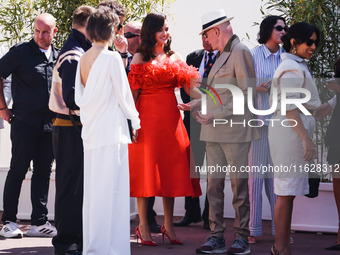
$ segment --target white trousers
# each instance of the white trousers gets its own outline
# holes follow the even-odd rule
[[[83,254],[88,255],[130,255],[130,210],[128,150],[128,144],[118,144],[118,145],[89,150],[84,151],[84,191],[83,214]]]

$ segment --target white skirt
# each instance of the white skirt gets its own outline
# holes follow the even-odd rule
[[[118,144],[118,145],[89,150],[84,150],[84,191],[83,214],[83,254],[90,255],[130,255],[130,201],[128,151],[128,144]]]
[[[275,167],[276,171],[274,171],[274,193],[281,196],[295,196],[304,195],[309,193],[308,174],[304,169],[309,163],[303,159],[304,151],[301,139],[292,127],[283,127],[278,121],[273,128],[270,123],[268,137],[271,155],[274,167]],[[315,121],[313,117],[300,114],[302,122],[308,133],[309,137],[312,137],[315,127]],[[280,119],[280,123],[284,118],[277,116],[273,116],[272,119]],[[286,121],[285,125],[289,123]]]

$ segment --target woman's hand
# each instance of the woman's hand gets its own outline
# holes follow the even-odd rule
[[[187,111],[191,111],[199,107],[200,107],[200,101],[196,100],[193,100],[188,103],[184,104],[185,103],[178,104],[177,106],[179,110]]]
[[[133,143],[137,143],[138,141],[138,130],[133,129],[132,132],[133,136],[132,134],[132,141]]]
[[[257,88],[256,86],[256,92],[268,92],[271,82],[272,81],[269,81],[261,83]]]
[[[325,117],[331,113],[332,109],[329,103],[325,102],[327,103],[322,104],[317,110],[313,112],[313,115],[316,120],[321,120],[325,118]]]
[[[191,110],[190,107],[190,102],[186,104],[182,103],[177,105],[178,109],[184,111],[190,111]]]
[[[304,151],[304,159],[305,161],[309,161],[316,157],[317,156],[317,152],[316,147],[312,141],[309,137],[306,137],[306,138],[302,140]]]

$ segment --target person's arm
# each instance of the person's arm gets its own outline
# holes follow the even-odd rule
[[[184,86],[183,84],[184,91],[191,97],[196,99],[200,99],[202,96],[202,92],[196,87],[189,87],[189,86],[185,84]]]
[[[316,152],[316,147],[313,143],[311,139],[308,135],[308,133],[304,126],[300,117],[300,114],[297,108],[293,110],[289,111],[286,112],[287,119],[291,119],[296,121],[296,123],[293,122],[295,121],[291,121],[294,130],[299,136],[302,140],[304,151],[304,156],[303,156],[305,161],[309,161],[313,159],[316,155],[317,151]],[[297,123],[296,127],[294,125]]]
[[[77,55],[72,55],[70,60],[65,60],[58,69],[60,77],[62,80],[62,95],[66,106],[72,110],[79,110],[79,107],[76,105],[75,100],[75,88],[74,90],[75,84],[76,72],[80,57]]]
[[[136,103],[138,98],[141,87],[141,84],[139,84],[139,80],[137,77],[142,74],[140,74],[139,71],[135,72],[135,68],[139,70],[140,68],[139,64],[144,64],[143,57],[140,53],[136,53],[133,57],[130,67],[131,67],[131,71],[129,71],[128,78],[130,85],[131,90],[134,101]]]
[[[321,105],[317,110],[313,112],[313,117],[317,120],[321,120],[325,118],[326,116],[330,114],[332,110],[335,106],[332,106],[332,100],[334,99],[332,99],[327,102]],[[334,103],[336,104],[336,102]]]
[[[182,84],[183,86],[184,91],[191,97],[196,99],[200,99],[202,95],[202,92],[197,88],[199,84],[198,83],[201,79],[201,78],[198,73],[199,72],[193,73],[191,72],[194,70],[192,66],[188,66],[182,57],[179,53],[174,53],[172,57],[173,61],[181,61],[182,66],[180,67],[183,69],[182,72],[186,73],[182,76],[188,76],[186,77],[190,78],[190,84],[188,84],[189,82],[186,78],[186,82]]]
[[[132,124],[132,128],[136,130],[140,128],[140,121],[138,117],[139,115],[138,111],[136,110],[134,100],[131,92],[122,61],[118,58],[113,58],[113,67],[111,74],[111,78],[113,86],[113,89],[119,105],[126,118],[130,119]]]
[[[337,96],[335,95],[334,97],[327,102],[321,105],[318,110],[315,111],[313,115],[317,120],[321,120],[325,118],[328,114],[330,114],[333,109],[335,108],[337,101]],[[337,80],[333,82],[327,82],[326,85],[328,88],[329,89],[336,93],[340,93],[340,86]]]
[[[10,124],[11,119],[13,115],[12,116],[12,112],[7,108],[7,106],[4,95],[4,90],[3,81],[1,77],[0,78],[0,118],[1,118],[6,121]]]
[[[6,83],[5,87],[3,81],[5,80],[1,77],[9,77],[16,69],[20,63],[21,62],[17,60],[20,59],[20,54],[21,54],[17,46],[13,46],[9,51],[8,53],[3,56],[0,60],[0,118],[1,118],[9,123],[10,123],[11,119],[13,115],[11,111],[7,108],[6,97],[9,95],[5,95],[4,92],[5,90],[9,89]]]
[[[127,60],[128,55],[127,50],[128,52],[128,43],[127,38],[124,37],[124,28],[122,28],[119,32],[119,34],[116,34],[116,37],[113,42],[116,49],[120,54],[122,58],[123,66],[126,67],[127,67],[128,59]]]

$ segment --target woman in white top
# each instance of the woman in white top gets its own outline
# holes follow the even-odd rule
[[[130,255],[130,209],[129,184],[128,143],[131,143],[127,120],[130,119],[135,130],[140,128],[140,123],[126,75],[122,60],[119,54],[108,50],[109,43],[113,40],[115,28],[119,23],[118,17],[108,7],[101,7],[89,18],[86,31],[93,44],[92,48],[81,57],[77,71],[75,89],[75,100],[80,109],[80,118],[83,125],[82,136],[84,147],[84,185],[83,220],[83,253],[87,255],[96,255],[100,254],[111,255],[115,254]]]
[[[269,126],[269,144],[274,168],[280,168],[282,169],[274,172],[274,192],[278,196],[274,211],[275,233],[275,246],[272,247],[271,253],[277,255],[291,255],[290,241],[291,219],[294,200],[295,196],[308,194],[309,190],[308,177],[308,172],[300,171],[306,165],[316,156],[316,147],[311,140],[315,126],[315,121],[311,114],[312,112],[320,107],[320,101],[316,85],[310,72],[306,61],[311,58],[315,50],[319,40],[319,30],[311,24],[299,22],[291,26],[282,38],[283,46],[287,53],[281,54],[282,60],[274,74],[271,93],[271,106],[276,100],[278,104],[276,114],[271,118],[279,121],[273,121]],[[311,98],[298,107],[299,104],[287,104],[283,96],[290,100],[302,100],[309,90]],[[290,92],[285,95],[284,90],[291,90],[299,88],[299,92]],[[280,107],[286,104],[286,115],[284,110]],[[274,98],[277,90],[277,100]]]

